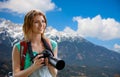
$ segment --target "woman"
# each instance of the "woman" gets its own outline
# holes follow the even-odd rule
[[[33,59],[33,64],[32,62],[31,64],[30,57],[27,52],[26,54],[25,63],[24,68],[25,68],[24,70],[20,70],[20,42],[14,45],[16,46],[13,47],[12,56],[12,60],[13,72],[13,76],[16,77],[29,77],[27,76],[32,77],[56,77],[57,73],[57,72],[56,68],[55,68],[48,63],[48,59],[40,58],[39,57],[43,56],[42,54],[37,56]],[[33,55],[40,53],[44,51],[45,47],[43,44],[43,40],[42,42],[41,38],[48,39],[44,36],[44,32],[46,28],[47,22],[45,15],[39,11],[35,10],[32,10],[26,14],[24,20],[23,28],[24,38],[25,41],[30,41],[31,43],[32,50]],[[57,43],[55,41],[51,40],[50,41],[52,48],[52,50],[55,58],[56,56],[57,58]],[[45,65],[43,64],[44,62],[45,64]]]

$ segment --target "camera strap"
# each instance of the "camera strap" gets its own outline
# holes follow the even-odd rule
[[[32,61],[35,56],[34,57],[31,45],[31,42],[21,41],[20,44],[20,67],[22,71],[24,68],[25,59],[27,51],[28,51],[28,52],[30,56],[31,61],[34,62]],[[52,53],[53,57],[54,55],[52,51],[52,46],[49,39],[47,39],[41,38],[42,41],[46,49],[47,49]]]
[[[47,39],[41,38],[42,41],[46,49],[50,51],[54,57],[54,55],[52,49],[52,47],[49,39]]]
[[[42,38],[41,39],[43,43],[45,48],[51,52],[54,57],[54,55],[52,51],[50,43],[51,44],[49,40],[50,39],[46,39]],[[32,42],[27,42],[28,48],[28,52],[30,56],[31,59],[30,59],[33,63],[33,60],[35,57],[33,54],[31,43]]]
[[[31,60],[33,64],[33,60],[35,56],[33,54],[31,43],[32,42],[27,42],[28,48],[28,52],[30,56],[30,62]]]

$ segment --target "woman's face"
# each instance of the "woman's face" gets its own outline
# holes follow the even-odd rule
[[[33,25],[32,32],[36,34],[42,34],[44,31],[46,27],[46,23],[45,20],[42,15],[38,15],[34,17],[33,21]]]

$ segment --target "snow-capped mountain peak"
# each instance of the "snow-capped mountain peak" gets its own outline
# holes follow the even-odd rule
[[[22,25],[16,24],[11,22],[11,21],[3,19],[0,19],[0,34],[3,39],[2,40],[6,38],[10,38],[14,39],[14,40],[10,40],[12,44],[14,41],[15,43],[15,39],[16,40],[19,40],[23,38]],[[74,41],[74,40],[79,38],[81,40],[84,38],[80,37],[82,36],[76,33],[71,29],[68,27],[65,28],[64,31],[59,31],[54,28],[50,26],[49,25],[46,29],[45,35],[49,38],[56,40],[58,42],[60,42],[66,40]]]

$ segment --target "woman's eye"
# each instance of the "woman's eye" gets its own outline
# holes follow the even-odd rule
[[[42,19],[42,23],[45,23],[44,19],[43,21]]]
[[[38,23],[36,20],[34,23]]]

